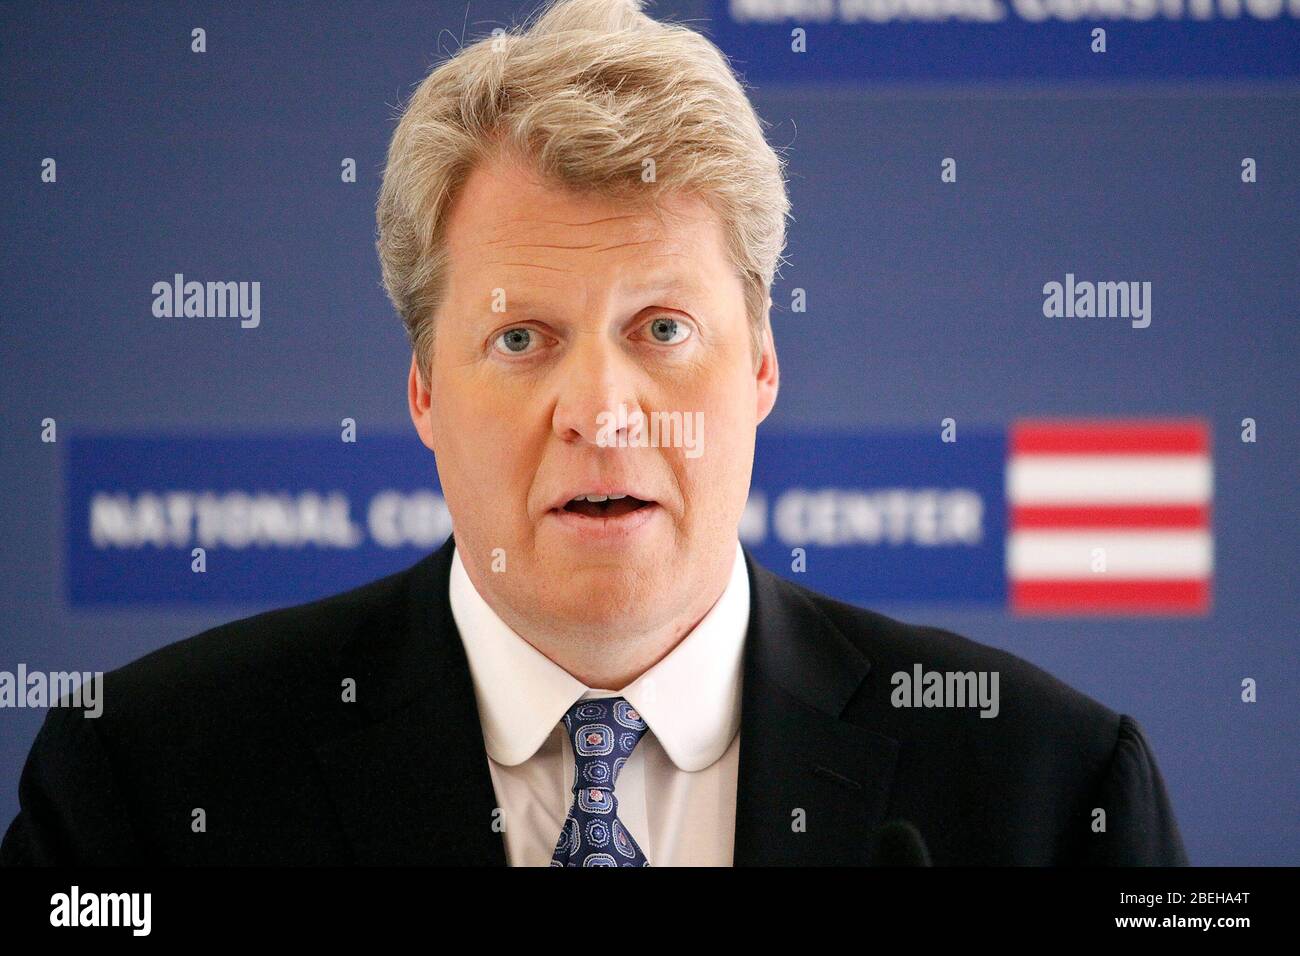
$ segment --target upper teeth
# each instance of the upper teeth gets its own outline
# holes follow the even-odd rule
[[[576,496],[573,501],[582,501],[584,500],[596,503],[603,502],[607,500],[615,500],[627,497],[627,494],[614,494],[608,495],[589,494]]]

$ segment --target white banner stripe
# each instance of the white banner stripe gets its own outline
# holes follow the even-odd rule
[[[1018,455],[1009,460],[1007,471],[1007,495],[1011,504],[1089,504],[1117,503],[1205,504],[1211,499],[1213,482],[1211,461],[1203,456],[1064,455]]]
[[[1212,570],[1212,536],[1206,532],[1166,531],[1123,532],[1101,531],[1095,533],[1083,531],[1058,532],[1034,530],[1011,533],[1007,543],[1007,575],[1013,579],[1085,579],[1101,581],[1107,578],[1144,578],[1155,579],[1208,578]],[[1101,549],[1105,571],[1095,571],[1096,549]]]

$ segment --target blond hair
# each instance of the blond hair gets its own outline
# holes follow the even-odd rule
[[[446,219],[456,194],[474,167],[508,150],[527,159],[545,181],[649,205],[665,191],[702,196],[718,217],[726,237],[726,251],[743,284],[755,362],[759,359],[772,281],[782,259],[789,206],[781,159],[765,139],[760,121],[724,56],[707,38],[683,25],[655,21],[642,12],[643,0],[556,0],[530,23],[483,38],[433,69],[409,98],[392,137],[377,207],[378,249],[384,287],[405,325],[422,377],[428,382],[436,316],[447,287]],[[653,182],[643,179],[646,159],[653,159]]]

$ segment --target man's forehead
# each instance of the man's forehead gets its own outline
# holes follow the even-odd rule
[[[562,290],[577,278],[614,286],[629,294],[668,292],[685,294],[701,292],[721,250],[712,236],[670,231],[659,235],[594,233],[581,237],[561,232],[520,230],[512,234],[505,227],[500,235],[463,246],[452,254],[457,265],[480,278],[491,276],[495,286],[554,286]]]
[[[472,295],[485,286],[505,289],[511,298],[511,311],[571,299],[576,284],[621,296],[671,295],[685,299],[702,297],[712,285],[709,280],[725,257],[721,230],[711,206],[697,197],[669,193],[653,203],[622,201],[597,194],[550,187],[513,169],[494,179],[484,174],[470,185],[448,234],[452,283]]]
[[[638,243],[669,248],[695,244],[718,229],[717,215],[711,204],[698,195],[665,191],[641,198],[612,195],[551,184],[515,167],[487,166],[474,170],[453,213],[448,231],[480,249],[523,249],[536,246],[577,249],[594,246]]]

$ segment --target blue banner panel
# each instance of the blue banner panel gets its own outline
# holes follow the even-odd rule
[[[1300,0],[712,0],[711,36],[750,82],[785,83],[856,83],[888,81],[957,81],[984,80],[1077,81],[1199,79],[1232,80],[1282,79],[1300,76]]]
[[[883,600],[1005,604],[1005,432],[962,427],[958,442],[942,442],[938,428],[850,434],[759,436],[749,504],[740,537],[765,566],[797,583],[857,604]],[[795,572],[796,548],[804,549],[806,571]]]
[[[334,593],[406,567],[444,542],[452,527],[438,485],[433,458],[415,436],[372,435],[348,444],[337,436],[265,435],[254,436],[72,437],[67,458],[67,578],[72,605],[240,602],[289,604]],[[205,573],[192,571],[195,548],[204,549]]]
[[[405,568],[441,544],[452,529],[430,454],[414,437],[385,434],[346,444],[336,436],[102,436],[70,438],[67,462],[67,577],[70,603],[76,606],[247,602],[289,604],[331,594]],[[1001,603],[1005,602],[1003,474],[1006,442],[1002,432],[964,429],[957,443],[942,443],[936,430],[841,435],[761,436],[741,538],[767,566],[813,588],[853,601],[888,599]],[[801,548],[805,571],[793,570]]]

